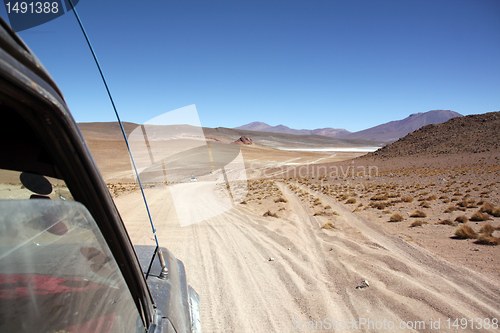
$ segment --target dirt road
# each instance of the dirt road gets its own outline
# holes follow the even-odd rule
[[[500,284],[474,272],[451,264],[406,241],[379,231],[370,222],[352,213],[327,197],[321,199],[341,215],[333,217],[336,229],[328,230],[320,228],[328,217],[314,217],[310,207],[280,184],[290,207],[282,218],[260,217],[242,205],[192,225],[180,227],[174,204],[168,191],[148,189],[149,206],[158,208],[154,213],[160,245],[166,247],[185,264],[189,283],[200,295],[202,328],[204,332],[306,332],[305,328],[330,329],[335,324],[342,331],[379,331],[394,332],[403,327],[405,331],[436,332],[438,320],[442,331],[457,331],[453,324],[455,319],[467,318],[467,329],[458,331],[470,331],[471,322],[476,329],[481,322],[483,328],[475,331],[498,331],[498,329],[484,329],[485,318],[500,318]],[[137,245],[153,245],[151,230],[140,194],[136,191],[115,199],[132,240]],[[197,201],[203,211],[227,206],[227,197],[211,195],[218,188],[201,182],[181,188],[183,202]],[[364,279],[369,282],[369,287],[356,289]]]

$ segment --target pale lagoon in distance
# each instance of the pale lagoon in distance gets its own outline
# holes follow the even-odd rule
[[[276,148],[280,150],[294,151],[315,152],[372,152],[382,147],[326,147],[324,148]]]

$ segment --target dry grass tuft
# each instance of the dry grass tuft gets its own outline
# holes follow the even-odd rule
[[[478,235],[477,234],[470,226],[463,224],[465,225],[462,225],[455,230],[455,234],[456,238],[463,239],[472,239],[477,238]]]
[[[423,224],[427,224],[427,222],[423,220],[417,220],[413,222],[412,222],[410,226],[410,228],[417,227],[419,227],[423,225]]]
[[[427,201],[423,201],[419,206],[423,207],[424,208],[429,208],[431,207],[429,203]]]
[[[438,225],[446,225],[455,226],[459,225],[457,223],[452,221],[448,219],[444,219],[446,220],[441,220],[435,223]]]
[[[409,203],[413,202],[413,198],[411,197],[403,197],[400,199],[404,202]]]
[[[390,218],[390,222],[400,222],[404,220],[403,216],[402,215],[398,213],[393,213],[395,214],[392,214]]]
[[[415,210],[410,216],[411,217],[417,217],[415,218],[423,217],[427,217],[426,213],[419,210]]]
[[[494,208],[492,211],[491,215],[493,215],[495,217],[500,217],[500,208]]]
[[[470,219],[472,221],[485,221],[489,219],[489,217],[488,215],[481,212],[482,211],[478,211],[474,213],[473,213]]]
[[[464,215],[460,215],[462,216],[458,216],[455,220],[456,222],[461,223],[465,223],[469,221],[467,217]]]
[[[357,202],[355,198],[351,198],[347,200],[346,203],[347,204],[355,204]]]
[[[288,200],[282,197],[278,197],[280,198],[274,200],[275,203],[284,202],[282,203],[287,203],[288,201]]]
[[[278,218],[277,214],[275,213],[273,213],[269,210],[267,211],[262,215],[265,217],[269,216],[272,217]]]
[[[380,195],[378,196],[374,196],[370,198],[370,200],[375,201],[381,201],[388,200],[388,196],[386,195]]]
[[[458,210],[458,208],[454,206],[451,206],[447,207],[444,211],[444,213],[450,213],[454,211]]]
[[[327,223],[323,224],[322,228],[325,229],[332,230],[336,228],[334,224],[331,222],[325,222]]]
[[[382,210],[391,205],[389,202],[371,202],[369,206],[377,209]]]
[[[475,241],[476,244],[487,245],[494,245],[492,246],[499,245],[500,243],[500,238],[485,234],[480,234],[478,237],[477,241]]]
[[[495,230],[495,228],[489,224],[484,224],[480,229],[480,234],[483,234],[491,236]]]
[[[492,211],[496,208],[490,203],[486,202],[484,202],[480,209],[480,212],[488,213],[488,214],[492,215]]]
[[[322,216],[327,215],[327,213],[323,211],[315,211],[313,215],[314,216]]]

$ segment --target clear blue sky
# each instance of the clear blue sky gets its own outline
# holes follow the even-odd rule
[[[385,122],[405,118],[408,114],[436,109],[450,109],[466,115],[500,110],[500,0],[396,0],[392,1],[322,0],[236,0],[114,1],[81,0],[77,8],[99,58],[122,119],[134,122],[144,122],[162,113],[195,103],[203,126],[211,127],[235,127],[254,121],[262,121],[272,125],[283,124],[297,129],[331,127],[357,131]],[[62,90],[76,121],[115,121],[113,111],[83,36],[72,13],[38,27],[19,33],[52,75]],[[5,7],[1,6],[0,15],[6,19]]]

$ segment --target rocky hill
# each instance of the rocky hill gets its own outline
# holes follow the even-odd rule
[[[456,112],[448,110],[431,110],[433,111],[415,113],[403,119],[389,122],[361,131],[351,133],[338,135],[339,138],[361,139],[388,142],[393,142],[418,129],[426,125],[433,124],[439,124],[455,117],[461,117],[462,115]]]
[[[425,126],[409,134],[395,142],[384,147],[374,152],[367,154],[366,157],[386,158],[412,156],[434,156],[446,154],[467,153],[479,153],[491,151],[500,151],[500,112],[491,112],[485,114],[464,116],[453,118],[441,124],[433,124]]]

